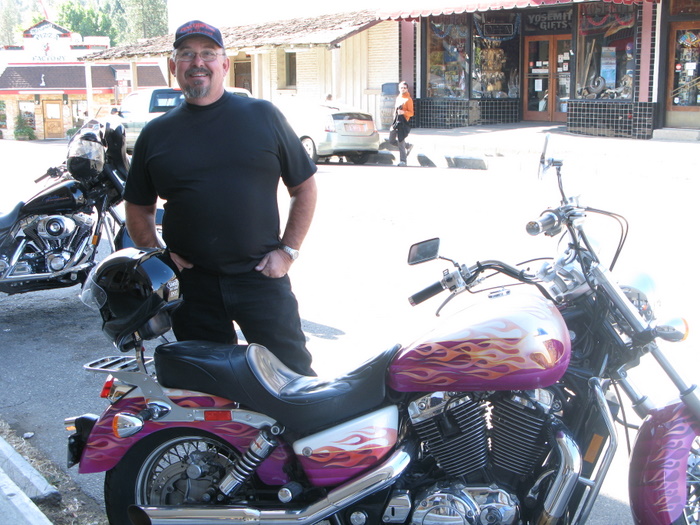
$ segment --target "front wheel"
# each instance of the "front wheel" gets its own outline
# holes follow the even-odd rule
[[[690,525],[696,525],[700,524],[700,437],[696,437],[692,444],[688,458],[687,475],[687,496],[684,512],[686,523]]]
[[[181,428],[159,432],[145,438],[134,446],[115,467],[106,473],[104,487],[106,510],[110,525],[131,525],[127,512],[130,505],[162,506],[191,505],[213,505],[216,498],[218,483],[240,455],[234,448],[215,437],[192,429]]]

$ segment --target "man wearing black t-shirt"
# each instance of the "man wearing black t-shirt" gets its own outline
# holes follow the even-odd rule
[[[128,230],[137,246],[154,247],[159,245],[155,224],[156,201],[160,197],[166,201],[162,236],[179,271],[184,303],[173,314],[174,333],[179,340],[207,340],[232,344],[237,340],[232,321],[236,321],[248,341],[263,344],[295,372],[313,374],[298,311],[298,305],[287,274],[310,227],[316,203],[315,166],[281,113],[267,101],[234,96],[224,90],[224,79],[230,68],[219,29],[195,20],[178,28],[169,65],[183,92],[186,102],[147,124],[136,142],[125,194]],[[278,209],[277,188],[281,178],[291,197],[289,213],[283,234]]]

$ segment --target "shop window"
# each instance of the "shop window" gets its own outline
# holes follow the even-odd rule
[[[673,76],[671,94],[671,106],[677,107],[700,106],[700,75],[698,71],[700,60],[700,25],[696,23],[695,27],[691,27],[673,30],[672,50],[673,54]]]
[[[19,102],[19,111],[25,122],[32,129],[36,130],[35,115],[35,106],[34,102]]]
[[[427,65],[428,73],[426,93],[428,97],[455,98],[468,98],[469,60],[468,52],[469,32],[468,20],[466,15],[450,15],[430,18],[427,22]]]
[[[286,82],[286,87],[296,87],[297,83],[297,57],[296,53],[285,53],[285,60]]]
[[[474,36],[473,69],[471,87],[471,98],[518,98],[520,94],[519,72],[518,68],[520,52],[519,45],[520,15],[512,13],[486,13],[474,13]]]
[[[0,129],[7,129],[7,122],[6,105],[5,101],[0,101]]]
[[[576,70],[576,97],[586,99],[631,99],[633,95],[633,85],[635,69],[635,49],[634,42],[635,20],[635,6],[606,3],[592,3],[579,5]]]

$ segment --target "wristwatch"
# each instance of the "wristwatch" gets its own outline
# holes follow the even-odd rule
[[[292,248],[283,244],[280,244],[279,249],[283,251],[294,261],[298,258],[299,254],[299,251]]]

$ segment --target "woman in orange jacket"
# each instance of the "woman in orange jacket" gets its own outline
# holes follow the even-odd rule
[[[392,132],[396,132],[396,139],[398,143],[400,158],[399,166],[406,166],[407,157],[413,146],[404,141],[410,132],[410,126],[408,122],[414,114],[414,104],[408,90],[407,82],[403,81],[399,83],[399,94],[396,99],[395,104],[395,118],[392,127]]]

